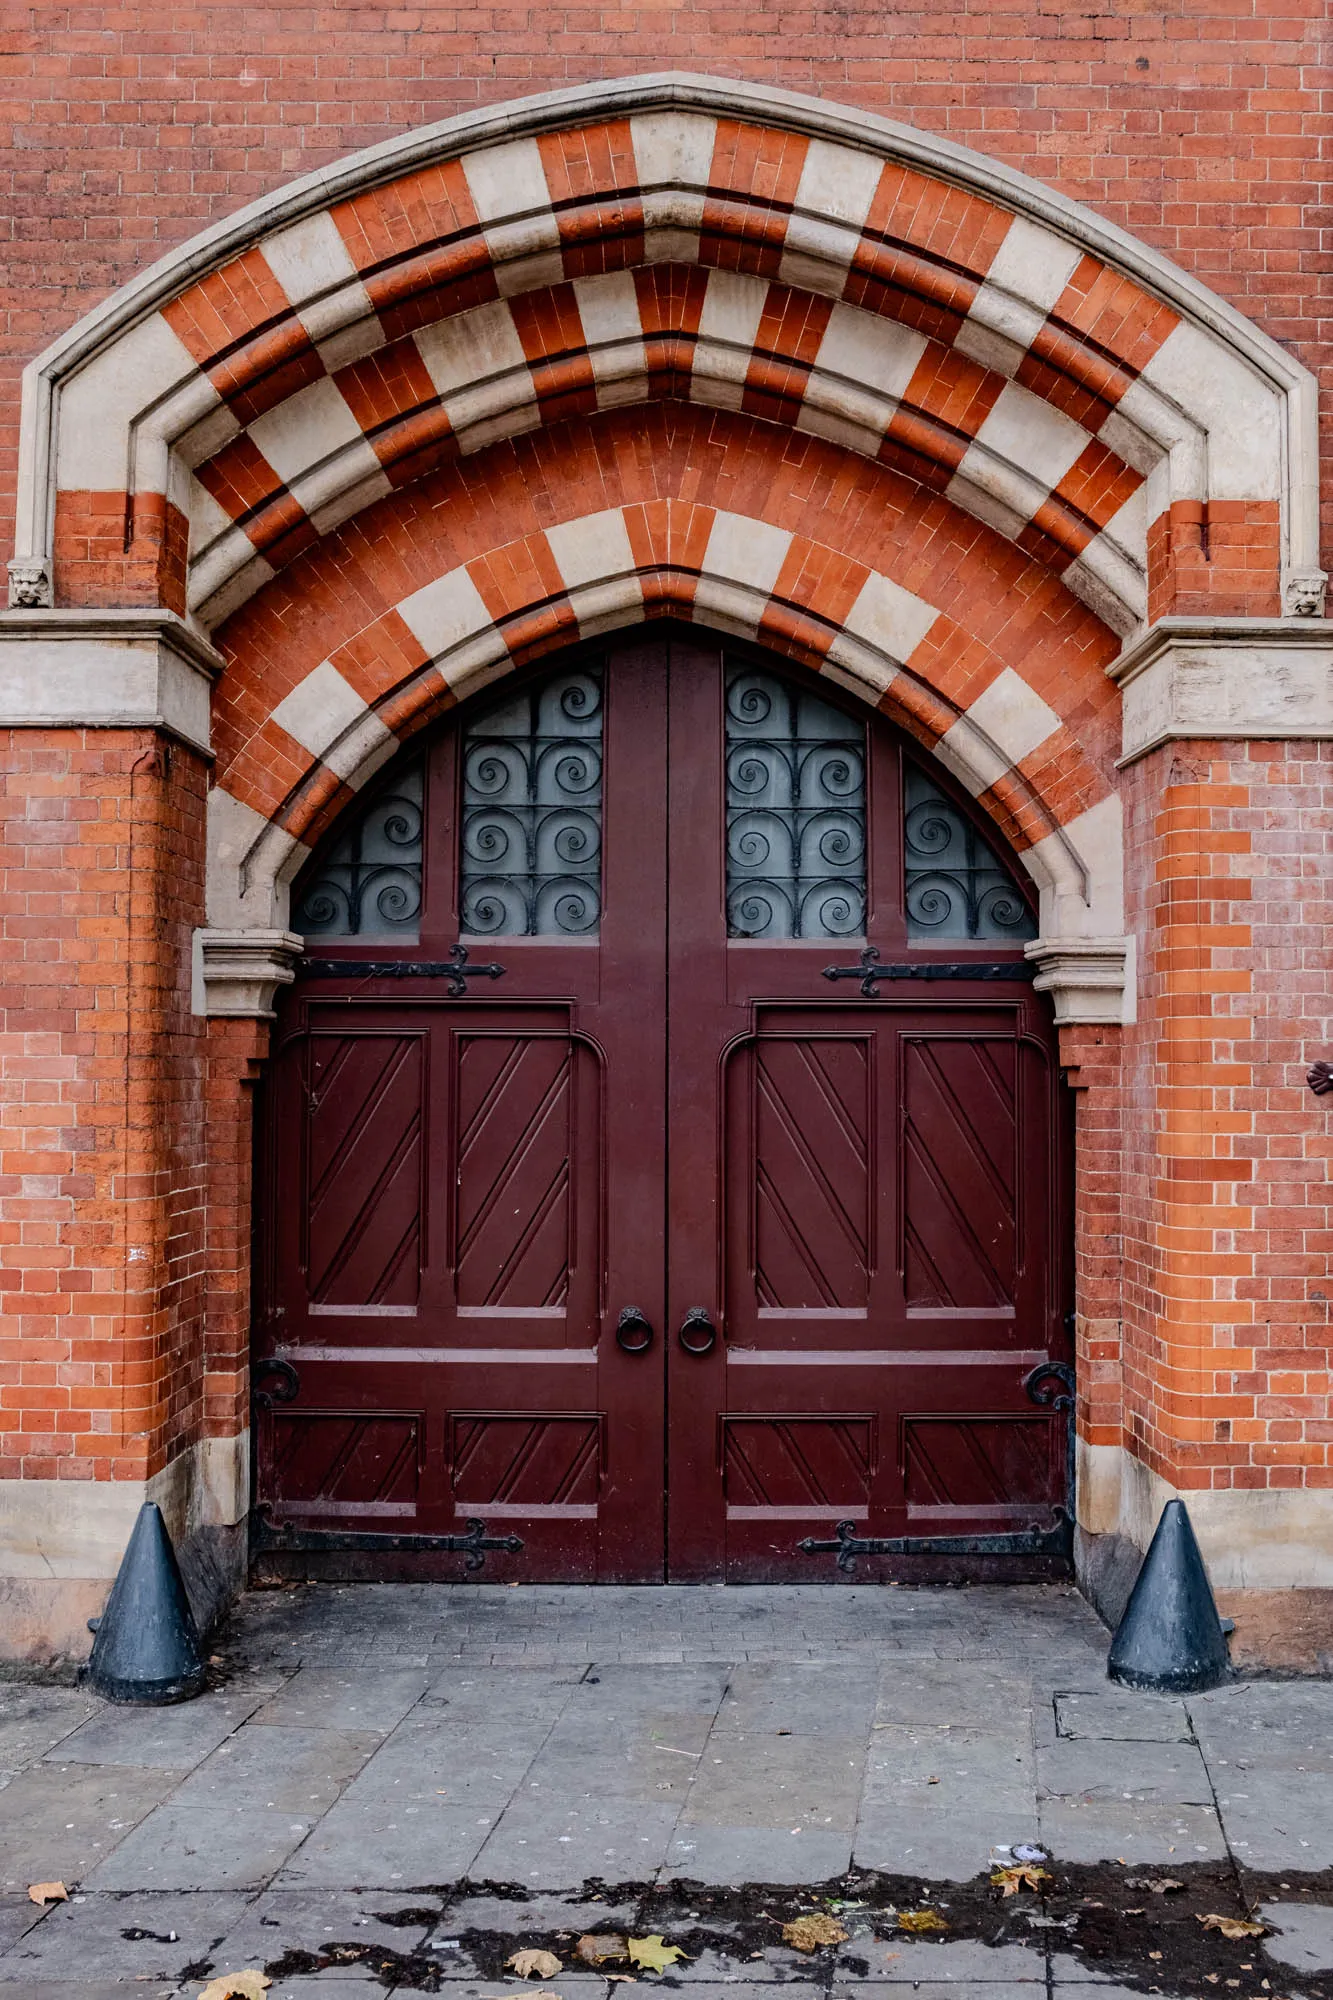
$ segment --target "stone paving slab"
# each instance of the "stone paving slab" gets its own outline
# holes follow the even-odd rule
[[[174,1710],[111,1709],[70,1688],[0,1686],[0,2000],[97,2000],[110,1991],[193,2000],[203,1981],[180,1978],[202,1938],[216,1970],[276,1961],[284,1949],[316,1950],[342,1929],[400,1954],[429,1948],[453,2000],[505,2000],[519,1982],[487,1983],[447,1940],[471,1929],[528,1939],[631,1924],[634,1904],[588,1900],[587,1880],[816,1883],[856,1865],[919,1877],[922,1901],[939,1900],[1023,1840],[1040,1839],[1058,1858],[1168,1867],[1205,1859],[1295,1869],[1333,1867],[1333,1685],[1327,1682],[1240,1683],[1185,1701],[1130,1694],[1105,1682],[1106,1635],[1081,1599],[1063,1587],[920,1591],[855,1583],[767,1590],[362,1586],[256,1592],[221,1641],[224,1685]],[[859,1931],[831,1966],[811,1966],[778,1945],[744,1963],[711,1949],[663,1984],[701,2000],[773,1999],[780,1985],[868,2000],[872,1989],[1029,2000],[1035,1981],[1086,2000],[1115,2000],[1120,1989],[1043,1936],[995,1949],[969,1938],[918,1942]],[[386,1991],[354,1964],[276,1981],[270,1996]],[[1284,1934],[1296,1968],[1312,1970],[1327,1910],[1297,1905]],[[614,2000],[606,1978],[580,1970],[549,1984],[567,2000]],[[64,1878],[76,1899],[40,1914],[22,1894],[29,1880]],[[182,1957],[157,1959],[163,1946],[122,1933],[177,1929]],[[379,1919],[412,1908],[405,1925]]]

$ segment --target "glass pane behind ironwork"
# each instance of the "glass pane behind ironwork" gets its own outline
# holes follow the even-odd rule
[[[421,913],[424,761],[418,760],[402,769],[344,822],[298,886],[293,926],[307,938],[382,937],[417,940]]]
[[[905,858],[907,934],[911,941],[958,940],[1016,943],[1036,937],[1037,928],[1028,905],[997,854],[962,810],[935,787],[921,769],[909,761],[905,766]]]
[[[865,731],[861,724],[818,696],[764,671],[733,665],[726,678],[726,774],[727,912],[729,936],[754,939],[843,938],[864,933],[866,902]]]
[[[479,715],[464,733],[460,903],[462,931],[471,935],[595,935],[599,926],[601,894],[602,764],[603,706],[600,669],[558,673]]]

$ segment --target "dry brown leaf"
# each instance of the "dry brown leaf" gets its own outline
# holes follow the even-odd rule
[[[633,1984],[638,1982],[633,1974],[611,1972],[604,1975],[609,1983],[626,1983]]]
[[[990,1880],[993,1885],[1001,1887],[1003,1897],[1008,1898],[1026,1888],[1039,1893],[1042,1884],[1051,1880],[1050,1872],[1036,1864],[1025,1863],[1002,1868],[992,1873]]]
[[[935,1910],[928,1908],[919,1911],[898,1913],[898,1928],[911,1933],[941,1932],[948,1930],[949,1925]]]
[[[62,1881],[53,1881],[28,1885],[27,1894],[30,1901],[40,1906],[44,1906],[48,1903],[68,1901],[68,1893]]]
[[[1261,1937],[1267,1935],[1267,1928],[1261,1923],[1214,1913],[1202,1914],[1195,1919],[1206,1929],[1220,1932],[1225,1937],[1234,1941],[1252,1937]]]
[[[673,1945],[666,1945],[662,1934],[652,1934],[644,1938],[627,1938],[627,1945],[630,1962],[644,1969],[659,1973],[675,1962],[688,1957],[681,1948]]]
[[[552,1989],[539,1989],[525,1988],[520,1993],[503,1996],[503,2000],[561,2000],[561,1996]]]
[[[1157,1878],[1130,1878],[1126,1877],[1126,1886],[1133,1889],[1148,1889],[1159,1895],[1182,1890],[1187,1886],[1181,1879],[1167,1877]]]
[[[273,1982],[260,1970],[249,1969],[222,1975],[208,1984],[201,1992],[198,2000],[262,2000]]]
[[[626,1938],[612,1934],[585,1934],[578,1939],[575,1949],[577,1957],[587,1964],[599,1965],[605,1962],[625,1959],[628,1954]]]
[[[849,1932],[839,1921],[821,1912],[798,1917],[782,1926],[782,1935],[785,1942],[802,1953],[809,1954],[822,1947],[834,1946],[847,1940]]]
[[[542,1948],[524,1948],[516,1952],[505,1961],[506,1967],[525,1979],[535,1975],[544,1978],[552,1978],[562,1970],[562,1961],[554,1954]]]

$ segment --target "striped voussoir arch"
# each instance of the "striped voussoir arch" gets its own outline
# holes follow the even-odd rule
[[[424,724],[497,676],[573,640],[663,614],[690,618],[761,641],[818,669],[898,721],[947,765],[992,816],[1041,881],[1088,901],[1082,850],[1118,836],[1119,808],[1107,778],[1052,700],[924,597],[880,571],[811,539],[727,510],[673,501],[615,508],[564,521],[460,565],[405,594],[289,686],[220,771],[211,806],[229,852],[242,862],[289,874],[354,793]]]
[[[275,228],[159,305],[63,389],[57,512],[77,528],[125,458],[124,417],[132,415],[130,519],[189,519],[189,605],[213,625],[355,512],[431,469],[515,433],[661,397],[738,410],[894,466],[982,519],[1057,573],[1117,631],[1127,633],[1147,615],[1150,550],[1168,550],[1160,525],[1236,494],[1239,475],[1219,437],[1229,422],[1248,442],[1277,424],[1276,398],[1242,364],[1159,297],[1055,229],[911,164],[851,144],[702,110],[657,107],[486,144],[361,189]],[[1276,537],[1276,494],[1265,487],[1244,503]]]

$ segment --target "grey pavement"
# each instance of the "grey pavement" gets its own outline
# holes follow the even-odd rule
[[[1078,1594],[1063,1587],[917,1589],[889,1586],[620,1589],[406,1585],[289,1587],[249,1595],[220,1642],[214,1690],[178,1709],[111,1709],[78,1689],[0,1683],[0,2000],[100,2000],[101,1994],[196,1995],[210,1976],[270,1966],[272,1997],[443,1989],[455,2000],[502,2000],[520,1987],[484,1939],[568,1939],[584,1928],[631,1927],[647,1892],[687,1898],[751,1883],[813,1887],[860,1869],[908,1879],[941,1905],[1029,1841],[1064,1863],[1250,1871],[1262,1879],[1271,1995],[1333,1968],[1333,1896],[1269,1878],[1333,1869],[1333,1683],[1250,1681],[1186,1700],[1128,1694],[1105,1681],[1106,1633]],[[1034,1985],[1110,2000],[1121,1990],[1035,1914],[1003,1936],[918,1941],[863,1921],[839,1954],[812,1964],[778,1944],[735,1957],[717,1937],[668,1977],[694,2000],[771,2000],[779,1983],[859,2000],[977,1988],[978,2000],[1030,1996]],[[566,2000],[615,2000],[614,1983],[569,1963],[543,1990]],[[72,1899],[41,1912],[26,1897],[29,1882],[62,1879]]]

